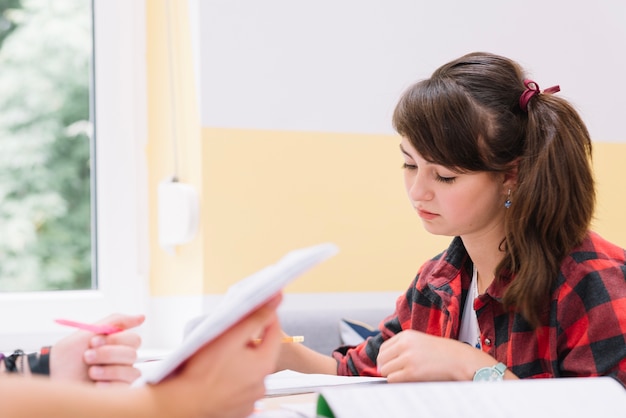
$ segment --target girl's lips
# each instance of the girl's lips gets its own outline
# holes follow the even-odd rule
[[[417,208],[418,216],[419,214],[420,218],[427,220],[431,220],[437,217],[438,215],[434,213],[426,211],[422,209]]]

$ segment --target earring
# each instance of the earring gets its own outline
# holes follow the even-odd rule
[[[510,208],[512,204],[511,197],[511,189],[508,190],[508,195],[506,201],[505,200],[504,206],[506,209]]]

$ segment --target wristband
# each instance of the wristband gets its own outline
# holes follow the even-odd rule
[[[32,374],[36,374],[49,376],[50,374],[49,359],[51,347],[47,346],[46,347],[42,347],[39,353],[33,353],[28,356],[29,365]]]
[[[10,373],[19,373],[20,369],[18,368],[16,363],[19,356],[21,363],[21,371],[23,374],[24,368],[24,357],[25,353],[21,349],[17,349],[9,356],[4,358],[5,368],[5,372]]]

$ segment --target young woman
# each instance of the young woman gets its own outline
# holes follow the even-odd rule
[[[74,382],[55,382],[39,377],[28,379],[12,375],[0,378],[0,402],[3,418],[50,416],[70,418],[89,417],[147,418],[172,417],[241,418],[249,416],[253,411],[255,402],[264,396],[264,377],[275,368],[280,342],[280,327],[275,311],[282,298],[279,294],[194,354],[176,374],[156,384],[130,388],[126,387],[99,388]],[[261,343],[253,342],[253,338],[263,336]]]
[[[596,200],[591,161],[592,144],[585,125],[573,107],[557,94],[558,86],[541,91],[536,82],[526,79],[521,67],[510,59],[487,53],[471,53],[441,66],[430,78],[414,84],[401,97],[393,115],[394,127],[401,136],[400,151],[404,160],[404,179],[409,200],[429,233],[454,237],[446,250],[423,265],[406,292],[398,298],[395,312],[380,324],[381,334],[355,347],[341,347],[329,358],[297,344],[283,344],[279,367],[298,371],[350,375],[383,375],[391,382],[437,380],[486,380],[607,375],[626,385],[626,252],[589,230]]]

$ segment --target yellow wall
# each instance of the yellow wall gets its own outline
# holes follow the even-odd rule
[[[205,238],[205,288],[211,292],[222,292],[226,285],[242,278],[276,259],[291,249],[327,241],[335,242],[340,248],[340,253],[293,283],[287,290],[301,292],[402,290],[412,278],[424,254],[434,255],[449,239],[428,237],[404,196],[400,166],[402,162],[398,149],[399,140],[395,136],[322,133],[254,131],[204,128],[203,132],[204,150],[203,163],[208,167],[202,192],[205,203],[203,214],[207,234]]]
[[[594,168],[596,176],[597,190],[597,204],[595,216],[592,227],[607,239],[621,246],[626,248],[626,187],[623,182],[626,177],[626,166],[623,161],[626,154],[626,142],[612,143],[594,142]]]
[[[400,168],[402,162],[397,145],[399,141],[396,136],[326,133],[277,132],[203,128],[204,152],[203,164],[208,165],[202,193],[206,204],[202,213],[207,224],[205,240],[205,289],[210,292],[221,292],[228,285],[272,261],[290,249],[331,240],[340,246],[340,253],[290,285],[286,291],[302,292],[381,291],[396,290],[403,292],[421,263],[446,247],[450,238],[432,236],[425,232],[405,197]],[[595,143],[595,152],[599,191],[599,207],[595,229],[609,239],[626,247],[626,222],[623,215],[626,204],[625,194],[614,192],[623,189],[621,179],[626,176],[626,171],[618,156],[626,155],[626,144]]]
[[[404,194],[400,169],[401,161],[395,136],[327,133],[282,132],[205,128],[202,132],[202,160],[204,175],[201,192],[203,205],[202,293],[221,293],[231,284],[270,263],[291,249],[327,241],[337,242],[341,250],[338,255],[315,268],[286,288],[288,292],[403,291],[421,263],[445,247],[450,238],[432,236],[424,231],[418,218],[411,209]],[[626,155],[626,144],[596,143],[594,152],[598,186],[598,208],[594,228],[607,238],[626,247],[626,222],[623,216],[626,205],[621,179],[626,173],[619,156]],[[160,278],[153,286],[153,292],[160,295],[185,294],[190,290],[184,284],[191,276],[161,271]],[[154,267],[163,261],[155,260]]]

